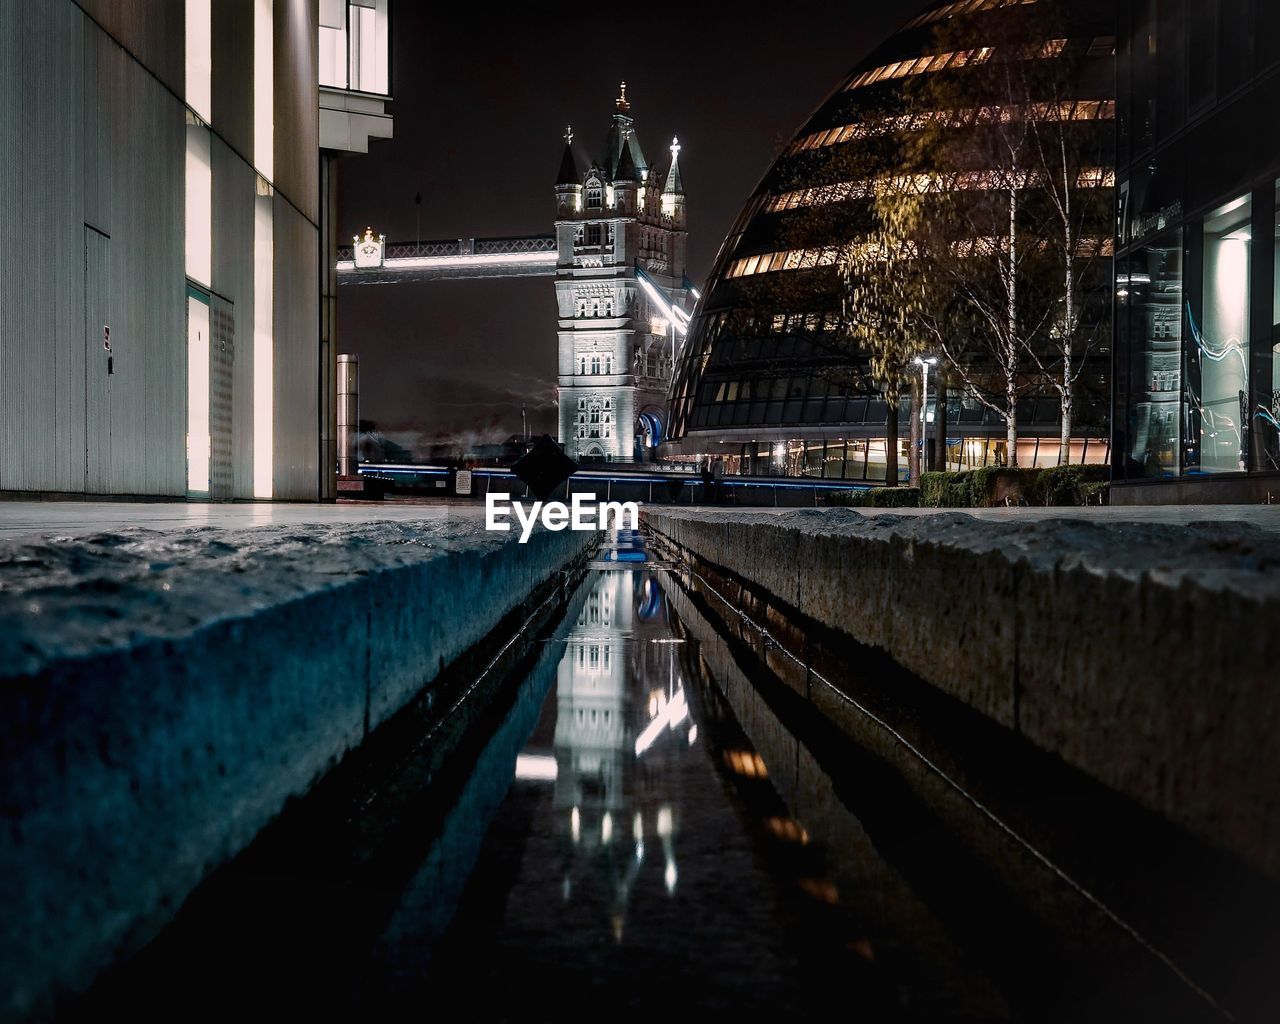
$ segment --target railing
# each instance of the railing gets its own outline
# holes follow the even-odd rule
[[[557,251],[557,239],[553,236],[523,236],[510,238],[477,238],[390,243],[385,245],[384,260],[416,258],[451,257],[474,255],[497,255],[546,253]],[[339,261],[350,261],[354,257],[352,245],[338,246],[337,257]]]

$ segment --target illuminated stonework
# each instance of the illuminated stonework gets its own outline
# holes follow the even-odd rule
[[[670,163],[664,175],[649,166],[640,147],[624,85],[615,103],[603,154],[583,169],[575,155],[572,128],[565,133],[566,144],[556,185],[557,293],[559,312],[559,440],[575,460],[645,461],[665,431],[667,392],[685,321],[674,324],[688,296],[685,274],[686,230],[685,196],[678,163],[679,144],[673,138]]]

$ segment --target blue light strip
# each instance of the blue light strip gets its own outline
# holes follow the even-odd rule
[[[817,478],[798,480],[738,480],[722,477],[718,482],[724,486],[743,488],[751,487],[805,489],[867,489],[879,485],[874,481],[839,481]],[[597,480],[625,483],[669,483],[673,481],[697,485],[702,483],[700,478],[690,475],[675,475],[608,474],[597,470],[584,470],[572,475],[571,481]],[[447,476],[451,471],[442,467],[362,464],[359,468],[359,473],[373,475],[384,474],[417,477]],[[473,475],[494,478],[514,478],[515,474],[508,470],[493,468],[478,468],[471,471]]]

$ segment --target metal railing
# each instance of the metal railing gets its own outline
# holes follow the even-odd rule
[[[482,255],[532,254],[554,252],[558,249],[555,236],[522,236],[507,238],[476,238],[406,242],[389,242],[385,244],[384,260]],[[338,246],[337,257],[339,261],[354,259],[353,246]]]

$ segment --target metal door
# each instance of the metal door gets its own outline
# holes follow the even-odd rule
[[[85,491],[92,493],[111,493],[113,452],[112,439],[112,385],[114,373],[114,355],[111,348],[108,281],[109,236],[85,224],[84,231],[85,371]]]

